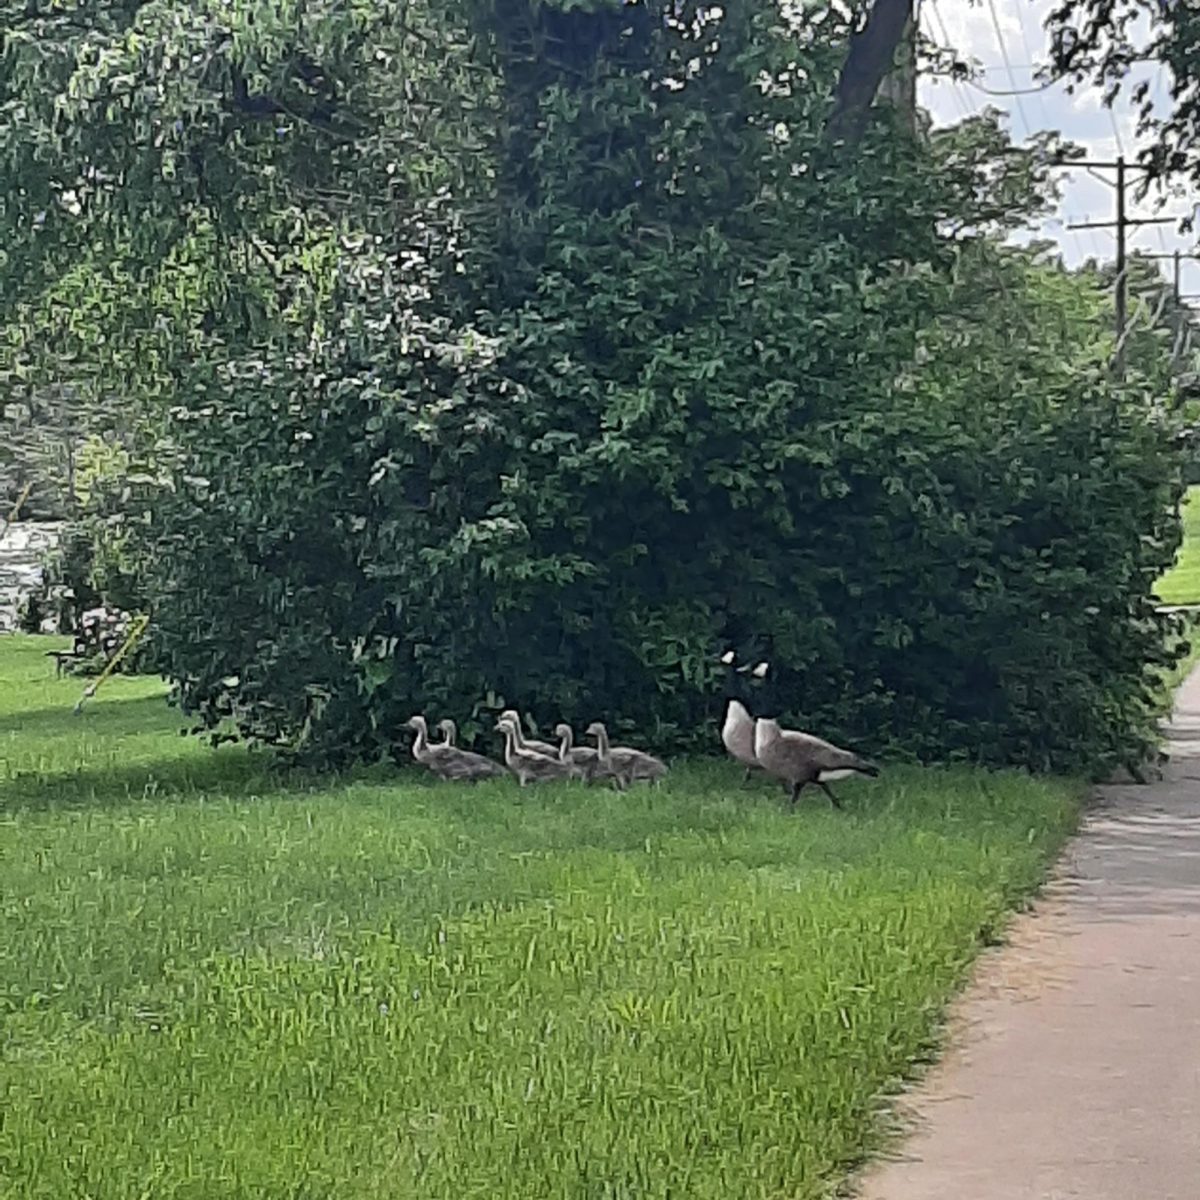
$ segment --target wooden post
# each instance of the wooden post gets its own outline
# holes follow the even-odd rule
[[[1117,158],[1117,173],[1116,264],[1115,317],[1117,344],[1114,360],[1114,372],[1118,380],[1124,379],[1125,358],[1125,331],[1127,320],[1126,233],[1126,160],[1122,155]]]

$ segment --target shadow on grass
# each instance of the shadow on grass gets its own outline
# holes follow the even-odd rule
[[[170,733],[189,724],[187,717],[176,708],[170,708],[162,696],[152,696],[114,699],[108,698],[87,701],[79,714],[73,712],[77,697],[57,705],[21,711],[0,716],[0,735],[16,733],[41,737],[54,736],[72,736],[83,733],[111,735],[155,734]]]
[[[302,793],[329,786],[329,780],[279,766],[266,756],[237,746],[199,754],[186,746],[178,757],[158,757],[114,765],[84,766],[73,771],[47,772],[25,772],[0,781],[0,809],[38,811],[118,807],[141,801],[192,801],[219,798],[246,799],[267,794]]]

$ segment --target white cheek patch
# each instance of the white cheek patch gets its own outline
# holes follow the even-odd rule
[[[856,774],[855,771],[848,769],[836,769],[838,770],[823,771],[818,774],[818,782],[830,782],[848,778]]]

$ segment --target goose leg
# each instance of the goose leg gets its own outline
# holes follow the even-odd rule
[[[753,767],[747,766],[745,770],[743,781],[743,785],[750,782],[753,772]]]
[[[797,806],[800,793],[805,785],[804,781],[797,781],[792,784],[790,795],[791,805],[793,809]]]
[[[823,781],[818,780],[818,786],[823,790],[830,800],[834,808],[839,810],[843,810],[843,806],[836,797],[828,785]]]

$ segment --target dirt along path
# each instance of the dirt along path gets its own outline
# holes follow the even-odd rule
[[[1181,688],[1169,732],[1170,761],[1160,784],[1104,787],[1035,912],[1016,919],[1007,946],[982,958],[972,986],[952,1014],[946,1056],[901,1104],[901,1118],[912,1123],[912,1133],[860,1180],[865,1200],[1200,1200],[1200,675],[1198,669]]]

